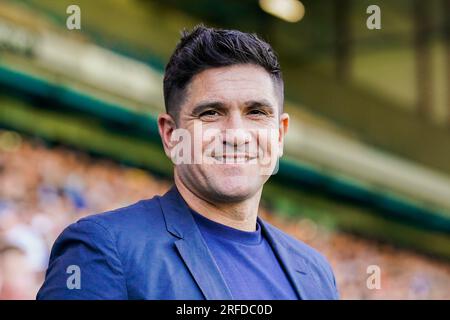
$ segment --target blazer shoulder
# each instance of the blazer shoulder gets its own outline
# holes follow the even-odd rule
[[[308,245],[302,241],[290,235],[278,228],[264,220],[264,224],[265,224],[267,228],[281,240],[286,244],[289,249],[302,257],[307,260],[319,260],[316,262],[322,263],[326,262],[326,258],[318,251],[312,247]]]
[[[111,233],[122,232],[125,230],[130,229],[135,232],[141,229],[148,231],[147,227],[150,225],[154,227],[158,225],[163,219],[160,205],[159,204],[159,200],[160,196],[155,196],[151,198],[138,201],[130,205],[99,213],[93,214],[82,218],[77,222],[85,222],[87,221],[95,223],[110,231]]]
[[[132,266],[139,258],[146,254],[152,254],[164,247],[171,240],[171,236],[167,231],[166,225],[159,200],[160,196],[154,196],[153,198],[141,200],[130,205],[112,210],[88,216],[81,219],[71,225],[72,228],[78,226],[75,230],[79,233],[84,233],[90,238],[100,243],[104,242],[115,248],[113,249],[117,257],[121,262],[124,272],[127,274],[133,270]]]

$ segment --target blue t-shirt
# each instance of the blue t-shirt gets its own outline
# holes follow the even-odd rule
[[[191,211],[207,245],[215,260],[232,295],[233,299],[242,300],[294,300],[299,299],[281,266],[277,258],[262,233],[259,223],[257,223],[257,229],[253,232],[244,231],[221,224],[211,220],[192,210]]]

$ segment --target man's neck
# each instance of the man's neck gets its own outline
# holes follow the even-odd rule
[[[187,188],[175,173],[175,184],[179,192],[190,208],[202,215],[211,220],[228,226],[237,229],[244,231],[256,231],[256,221],[261,193],[262,189],[252,197],[243,201],[232,203],[228,202],[218,203],[214,203],[205,199],[191,191],[188,187]]]

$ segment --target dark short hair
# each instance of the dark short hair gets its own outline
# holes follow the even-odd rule
[[[195,75],[207,69],[242,64],[252,64],[263,67],[269,74],[274,82],[277,93],[279,96],[280,108],[282,108],[284,97],[284,86],[280,66],[276,55],[271,46],[256,35],[235,30],[225,30],[206,27],[203,25],[198,25],[191,31],[183,31],[182,36],[166,66],[163,85],[164,97],[166,112],[177,118],[180,106],[183,102],[186,87]]]

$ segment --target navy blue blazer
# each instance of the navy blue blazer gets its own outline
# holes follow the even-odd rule
[[[129,206],[111,211],[86,217],[66,228],[54,243],[45,280],[37,295],[37,299],[232,299],[230,292],[201,234],[187,205],[174,185],[165,195],[143,200]],[[258,217],[262,231],[279,260],[300,299],[338,299],[338,293],[333,273],[327,260],[315,250],[278,229]]]

